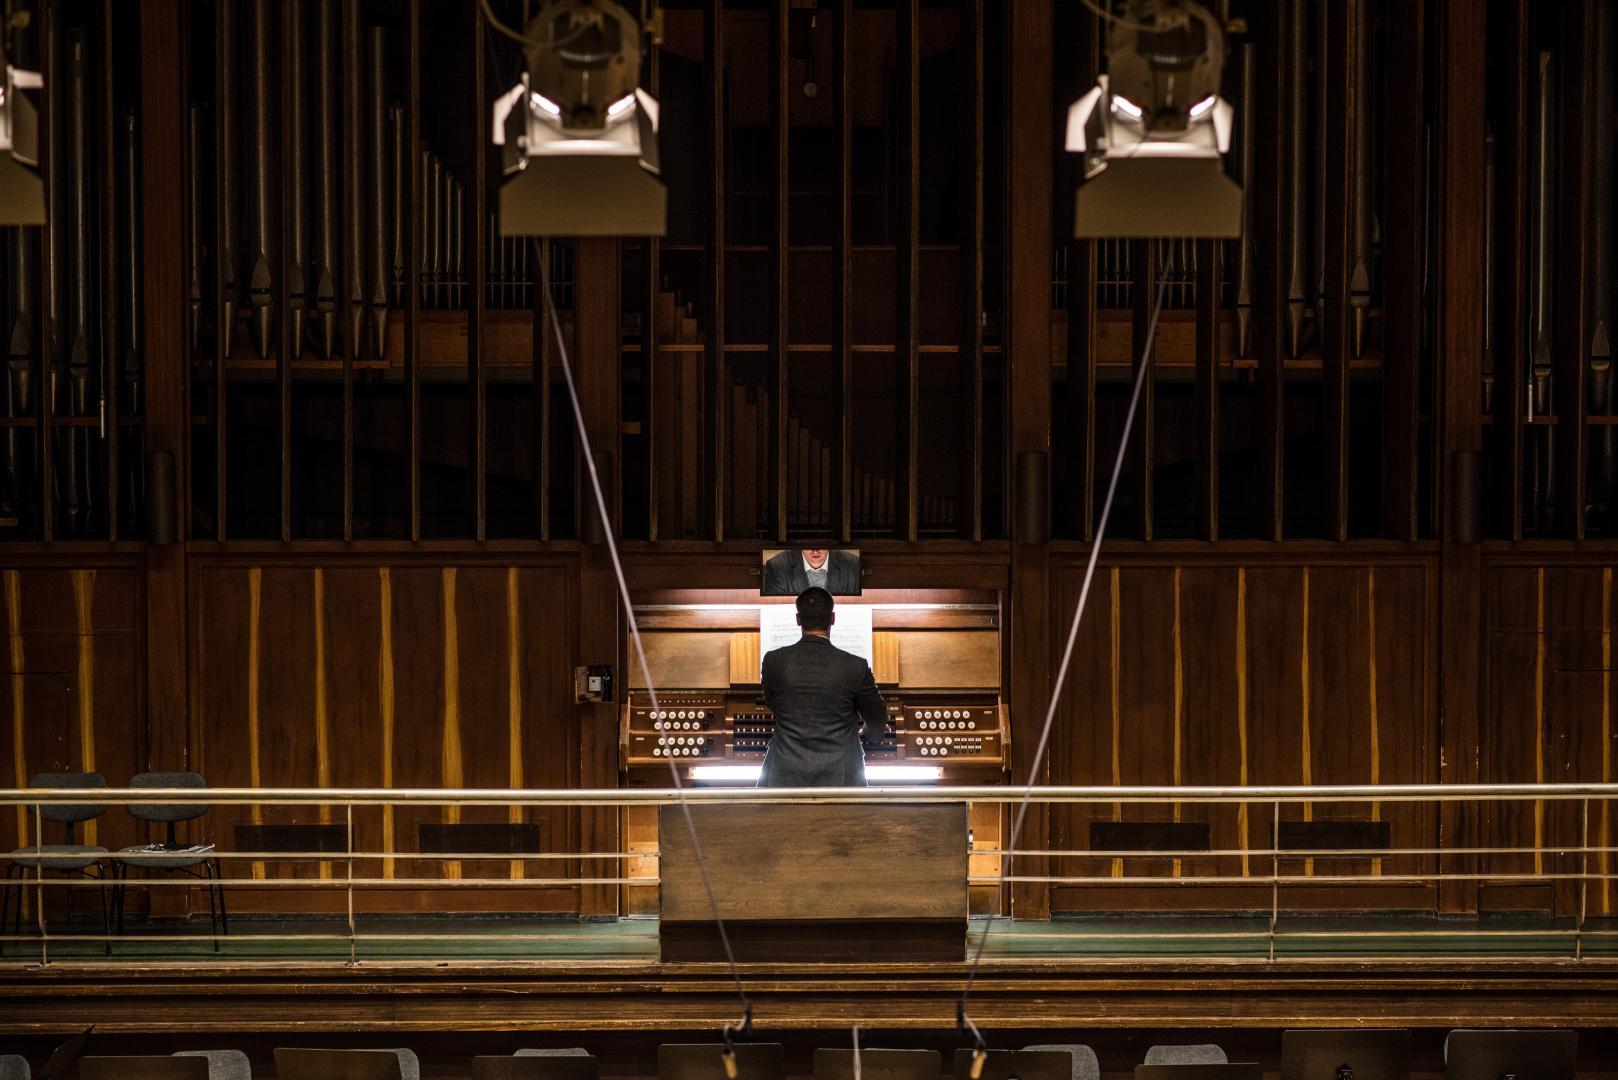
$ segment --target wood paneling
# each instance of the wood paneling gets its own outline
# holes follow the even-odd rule
[[[1420,564],[1385,566],[1294,563],[1265,558],[1247,566],[1103,565],[1099,567],[1053,733],[1051,783],[1128,785],[1429,783],[1436,766],[1430,753],[1438,728],[1428,700],[1429,659],[1424,642],[1431,603],[1430,568]],[[1078,806],[1053,809],[1053,845],[1086,849],[1091,819],[1209,821],[1214,849],[1268,848],[1273,806],[1247,808]],[[1428,809],[1396,805],[1283,806],[1281,819],[1389,820],[1397,848],[1436,844],[1436,816]],[[1187,876],[1269,873],[1269,859],[1256,855],[1184,860],[1178,871]],[[1064,562],[1055,569],[1057,612],[1071,613],[1082,581],[1083,564]],[[1111,859],[1114,877],[1167,874],[1175,870],[1170,859]],[[1323,874],[1373,873],[1368,860],[1313,861],[1302,869]],[[1245,902],[1233,895],[1227,902],[1204,893],[1151,898],[1148,902],[1202,907]],[[1107,860],[1071,861],[1057,873],[1104,873]],[[1027,717],[1014,715],[1021,739],[1038,737]],[[1412,871],[1428,863],[1406,862]]]
[[[562,565],[251,567],[223,564],[200,568],[196,581],[194,683],[200,726],[197,756],[209,781],[217,785],[434,787],[577,786],[569,631],[573,575]],[[401,853],[396,860],[360,865],[359,874],[392,877],[456,876],[460,866],[410,859],[422,823],[499,823],[511,820],[505,808],[403,808],[391,813],[364,807],[355,811],[356,846],[362,850]],[[576,910],[572,890],[555,889],[517,895],[393,891],[367,895],[361,904],[385,910],[487,909]],[[222,837],[236,821],[345,823],[341,806],[213,810],[207,827]],[[237,905],[329,909],[343,901],[338,894],[244,893]],[[542,848],[553,850],[575,845],[566,810],[525,812],[518,820],[539,824]],[[271,877],[309,877],[316,869],[268,863],[258,872]],[[532,876],[555,876],[548,866],[526,871]]]

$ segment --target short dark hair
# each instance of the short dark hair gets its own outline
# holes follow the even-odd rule
[[[831,624],[834,602],[831,594],[824,588],[813,586],[799,594],[796,601],[798,620],[803,630],[828,630]]]

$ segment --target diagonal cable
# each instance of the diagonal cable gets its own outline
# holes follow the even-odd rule
[[[1173,262],[1172,256],[1166,260],[1157,288],[1153,309],[1143,344],[1123,428],[1074,615],[1071,622],[1061,663],[1050,695],[1047,712],[1024,789],[1002,858],[1002,881],[1010,881],[1020,834],[1047,749],[1057,709],[1069,670],[1072,656],[1114,502],[1148,367],[1146,360],[1151,354]],[[958,1026],[969,1034],[980,1051],[986,1046],[981,1032],[967,1015],[966,1007],[997,911],[992,911],[986,921],[972,958],[957,1009]]]
[[[615,534],[582,412],[568,351],[561,330],[560,321],[550,286],[549,269],[541,258],[539,283],[554,334],[574,419],[603,532],[613,565],[618,589],[636,657],[647,691],[651,710],[655,713],[660,710],[640,631],[632,605]],[[750,1028],[751,1006],[711,882],[695,823],[674,761],[670,757],[667,762],[671,779],[689,834],[701,881],[743,1010],[738,1030],[744,1034]],[[732,1027],[726,1025],[726,1043]]]

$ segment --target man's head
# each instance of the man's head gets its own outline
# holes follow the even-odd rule
[[[815,570],[819,570],[825,567],[829,557],[829,549],[802,549],[801,553],[806,563]]]
[[[805,633],[828,633],[835,620],[833,598],[825,588],[811,587],[801,593],[796,599],[797,621]]]

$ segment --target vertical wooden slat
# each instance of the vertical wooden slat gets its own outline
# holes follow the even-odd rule
[[[1561,64],[1561,138],[1558,158],[1557,227],[1561,261],[1555,280],[1567,284],[1556,293],[1555,454],[1556,528],[1561,536],[1577,540],[1585,539],[1589,447],[1587,397],[1589,338],[1589,290],[1585,284],[1591,263],[1591,155],[1597,120],[1591,105],[1597,95],[1594,80],[1595,61],[1594,4],[1610,0],[1584,0],[1562,7],[1566,62]],[[1612,138],[1611,117],[1600,117],[1601,137]]]
[[[920,396],[919,391],[919,223],[920,199],[919,0],[897,0],[896,73],[896,108],[893,122],[898,143],[896,183],[898,188],[897,228],[895,237],[896,291],[895,357],[897,407],[894,526],[901,540],[916,541],[918,529]]]
[[[1144,350],[1157,296],[1160,272],[1158,242],[1154,240],[1131,240],[1132,297],[1131,374],[1136,374],[1143,365],[1146,369],[1128,454],[1134,534],[1138,539],[1149,540],[1153,537],[1155,449],[1155,348]]]
[[[770,93],[773,184],[771,254],[771,313],[770,348],[773,367],[770,432],[771,437],[768,455],[771,531],[776,540],[786,541],[789,525],[789,495],[800,506],[807,493],[801,487],[795,493],[788,467],[788,429],[790,414],[790,359],[788,353],[789,289],[789,134],[790,116],[788,0],[773,0],[770,9]]]
[[[1041,167],[1017,167],[1017,163],[1047,162],[1054,130],[1052,5],[1044,0],[1011,0],[1005,5],[1007,100],[1016,104],[1008,110],[1006,154],[1006,219],[1008,455],[1013,462],[1023,453],[1050,453],[1050,330],[1052,203],[1051,170]],[[1043,536],[1024,536],[1022,526],[1029,517],[1018,507],[1010,515],[1012,538],[1009,602],[1009,705],[1019,724],[1037,724],[1047,710],[1052,657],[1050,547]],[[1019,725],[1012,736],[1012,774],[1018,782],[1048,783],[1049,761],[1034,771],[1035,732]],[[1034,881],[1011,886],[1012,911],[1018,918],[1049,918],[1050,886]],[[1018,843],[1022,849],[1041,850],[1048,846],[1049,814],[1043,807],[1029,807]],[[1037,856],[1017,859],[1017,874],[1037,878],[1047,872],[1047,861]],[[1048,489],[1020,494],[1048,501]]]
[[[1481,387],[1483,260],[1483,229],[1485,121],[1476,104],[1485,94],[1486,17],[1482,5],[1460,4],[1435,8],[1435,104],[1437,172],[1434,203],[1438,229],[1436,279],[1438,374],[1437,406],[1439,444],[1445,455],[1438,479],[1440,507],[1450,501],[1450,454],[1481,450],[1482,428],[1478,397]],[[1477,659],[1484,644],[1483,567],[1479,545],[1458,542],[1446,516],[1441,518],[1439,688],[1443,746],[1440,755],[1440,780],[1445,783],[1477,783],[1481,687]],[[1453,802],[1442,810],[1442,835],[1459,847],[1477,843],[1477,813]],[[1468,909],[1476,899],[1476,882],[1447,882],[1440,890],[1442,910]],[[1445,860],[1445,870],[1458,875],[1476,872],[1476,859],[1459,857]]]
[[[472,94],[467,106],[471,114],[471,170],[467,212],[460,242],[469,246],[462,264],[467,265],[467,367],[470,426],[469,468],[471,525],[473,538],[482,543],[487,536],[487,426],[486,373],[484,354],[486,259],[487,236],[480,224],[486,220],[488,129],[490,115],[487,103],[487,54],[481,5],[469,5],[472,62]]]
[[[275,298],[277,325],[276,372],[279,411],[280,503],[279,539],[290,542],[293,532],[292,483],[292,420],[293,366],[298,356],[298,342],[293,340],[289,285],[293,252],[292,232],[294,227],[291,194],[293,179],[283,170],[278,179],[279,247],[275,280]],[[289,164],[296,160],[292,152],[293,130],[293,80],[285,77],[293,48],[293,35],[297,22],[290,4],[279,8],[280,28],[280,57],[276,69],[280,75],[280,155],[282,163]],[[349,30],[349,19],[345,12],[343,27],[345,38]],[[344,55],[348,54],[349,43],[344,40]]]
[[[60,161],[59,141],[53,137],[56,127],[55,112],[61,97],[56,61],[58,50],[57,10],[54,4],[43,4],[39,11],[40,68],[44,82],[38,114],[40,169],[46,193],[47,221],[40,231],[42,277],[40,323],[40,362],[36,395],[40,473],[39,505],[42,541],[50,543],[55,535],[55,494],[54,427],[61,302],[56,286],[58,279],[58,202],[50,194],[61,179],[54,175]]]
[[[727,492],[725,457],[728,446],[728,367],[725,356],[726,132],[724,0],[705,0],[704,13],[706,94],[709,131],[709,155],[707,163],[712,172],[709,201],[707,278],[705,282],[706,302],[705,394],[709,417],[703,456],[706,466],[711,508],[713,540],[723,540],[726,534]]]
[[[1523,536],[1523,492],[1524,488],[1523,419],[1526,409],[1528,317],[1528,230],[1530,78],[1528,0],[1515,0],[1498,13],[1494,21],[1499,42],[1489,80],[1499,88],[1495,155],[1496,171],[1494,289],[1490,302],[1494,315],[1493,351],[1495,366],[1492,409],[1494,535],[1517,541]]]
[[[353,477],[354,453],[354,363],[358,357],[360,342],[355,334],[347,332],[338,335],[341,339],[342,515],[344,541],[352,541],[354,500]],[[346,0],[340,8],[338,53],[340,70],[353,61],[359,50],[358,8],[353,0]],[[360,299],[352,294],[356,276],[345,266],[337,281],[339,322],[344,327],[355,326],[351,313]],[[338,108],[339,128],[338,146],[342,148],[360,144],[361,136],[349,130],[360,114],[358,104],[344,100]],[[349,186],[362,184],[362,178],[352,174],[357,162],[351,162],[341,177],[339,192],[319,196],[336,200],[346,215],[360,202],[348,194]],[[354,226],[334,223],[332,227],[344,238],[354,235]],[[345,93],[359,83],[360,75],[339,79]],[[373,344],[375,356],[385,355],[385,343],[379,342]],[[360,258],[359,252],[345,251],[341,256],[345,261]],[[328,103],[318,102],[316,108],[328,108]],[[373,162],[372,167],[381,168],[381,162]],[[317,17],[325,16],[317,8]]]
[[[113,32],[114,10],[113,0],[102,0],[100,33],[103,185],[102,189],[103,216],[102,333],[102,412],[105,428],[105,484],[107,515],[107,538],[115,542],[119,536],[119,423],[118,390],[119,384],[118,269],[123,263],[113,255],[119,242],[118,215],[118,141],[115,135]],[[190,356],[192,343],[188,341],[186,355]],[[182,241],[185,250],[191,250],[187,241]],[[189,175],[183,168],[180,176]],[[185,169],[192,167],[187,160]]]
[[[833,444],[833,474],[836,487],[836,523],[834,535],[845,543],[853,538],[855,496],[852,463],[853,455],[851,301],[852,279],[852,152],[853,104],[850,89],[849,45],[854,0],[838,0],[834,31],[834,91],[836,96],[835,171],[837,187],[833,261],[837,284],[834,301],[833,348],[835,368],[834,405],[838,425]]]
[[[226,305],[226,275],[233,278],[234,268],[227,268],[225,259],[235,257],[235,252],[223,250],[223,241],[227,228],[226,218],[235,212],[234,205],[227,205],[225,174],[236,167],[235,161],[224,159],[223,150],[232,141],[225,129],[226,118],[221,97],[234,93],[235,67],[227,62],[234,50],[235,12],[236,0],[221,0],[215,9],[214,193],[215,197],[214,233],[215,243],[214,285],[216,324],[213,374],[215,463],[215,538],[222,543],[228,539],[228,439],[227,435],[228,403],[227,365],[234,329],[234,305]],[[221,72],[228,72],[229,78],[220,78]]]
[[[1384,302],[1385,310],[1382,389],[1382,532],[1399,540],[1415,540],[1418,535],[1420,366],[1422,341],[1422,254],[1426,224],[1422,205],[1425,109],[1425,0],[1407,0],[1388,9],[1386,70],[1400,73],[1401,93],[1383,95],[1385,236],[1408,238],[1405,242],[1383,245]],[[1495,394],[1502,392],[1497,378]]]
[[[1068,274],[1066,359],[1070,413],[1067,420],[1074,446],[1074,499],[1073,518],[1078,538],[1087,542],[1094,536],[1097,339],[1098,323],[1096,317],[1097,242],[1089,239],[1068,239]],[[1102,33],[1099,17],[1081,7],[1077,12],[1078,32],[1072,61],[1076,67],[1073,91],[1085,94],[1096,82]],[[1056,195],[1062,207],[1057,219],[1067,225],[1070,234],[1073,212],[1073,192],[1065,189]],[[1083,181],[1081,171],[1070,155],[1064,155],[1065,171],[1075,185]]]
[[[550,352],[554,332],[546,299],[552,247],[549,237],[533,240],[534,252],[533,295],[534,313],[532,349],[532,401],[534,412],[532,429],[535,485],[535,525],[538,538],[547,542],[551,536],[551,517],[549,491],[551,466],[550,447]],[[652,493],[654,530],[651,538],[656,540],[655,522],[656,492],[654,487]],[[648,360],[648,371],[654,361]]]
[[[185,351],[186,311],[185,244],[163,239],[184,237],[184,187],[183,183],[144,183],[139,192],[142,235],[148,238],[141,255],[143,340],[140,354],[145,358],[145,438],[148,451],[174,454],[176,488],[168,523],[148,522],[150,527],[184,539],[187,494],[188,358]],[[144,681],[148,761],[157,768],[185,768],[194,743],[189,739],[187,577],[184,543],[145,545],[146,575],[143,583],[145,660]],[[139,51],[143,57],[182,57],[174,62],[139,64],[139,156],[155,174],[164,162],[184,162],[188,72],[184,61],[187,5],[178,0],[146,0],[138,7]],[[47,18],[53,6],[42,6]]]
[[[421,30],[421,0],[409,0],[407,8],[407,100],[405,105],[409,149],[403,182],[410,210],[403,223],[408,254],[404,272],[405,311],[405,373],[407,384],[408,432],[409,539],[420,540],[422,507],[420,458],[422,407],[420,373],[420,324],[422,247],[421,222],[423,193],[420,189],[421,133],[421,75],[422,53]]]
[[[1326,139],[1324,190],[1325,274],[1322,321],[1321,434],[1321,504],[1326,538],[1340,542],[1347,538],[1347,382],[1351,331],[1349,305],[1350,218],[1352,143],[1356,119],[1351,114],[1358,101],[1352,82],[1357,63],[1355,23],[1366,16],[1360,0],[1342,0],[1320,11],[1330,28],[1325,38],[1333,52],[1326,65],[1326,95],[1344,114],[1318,136]]]
[[[646,298],[643,327],[644,410],[642,420],[642,440],[646,450],[646,486],[648,539],[654,541],[660,538],[660,501],[659,497],[660,469],[658,446],[659,431],[658,402],[661,358],[658,351],[659,329],[657,316],[661,291],[661,239],[649,236],[644,240],[646,253]],[[660,96],[660,47],[654,44],[647,50],[645,86],[654,99]]]
[[[1219,320],[1219,255],[1223,246],[1216,240],[1197,240],[1196,244],[1195,383],[1196,404],[1195,533],[1200,540],[1217,540],[1219,535],[1219,461],[1220,439],[1219,414],[1220,331]]]
[[[960,68],[962,173],[960,218],[963,315],[960,344],[960,370],[968,384],[962,405],[967,433],[962,446],[962,475],[959,529],[965,538],[975,541],[983,539],[983,423],[984,193],[984,0],[961,0],[959,14],[962,62]]]
[[[1284,134],[1285,81],[1282,61],[1286,39],[1286,8],[1277,8],[1259,24],[1256,120],[1254,197],[1255,271],[1252,311],[1254,348],[1258,361],[1258,457],[1260,465],[1255,481],[1258,488],[1260,512],[1259,536],[1279,541],[1283,534],[1284,492],[1284,360],[1285,346],[1284,177],[1285,173]]]

